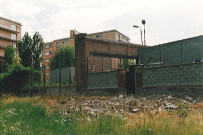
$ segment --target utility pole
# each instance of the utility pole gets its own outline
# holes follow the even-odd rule
[[[145,33],[145,27],[146,21],[144,20],[142,20],[142,24],[144,25],[144,45],[146,48],[146,44]]]

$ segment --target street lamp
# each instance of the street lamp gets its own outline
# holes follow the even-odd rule
[[[142,33],[142,31],[140,27],[135,25],[134,24],[133,28],[140,28],[141,38],[141,43],[143,47]]]
[[[146,21],[144,20],[142,20],[142,24],[144,25],[144,45],[146,46],[145,33],[145,27]]]

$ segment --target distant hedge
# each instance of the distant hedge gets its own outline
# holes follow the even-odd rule
[[[25,87],[26,83],[30,83],[31,75],[33,76],[33,82],[41,82],[41,71],[33,70],[32,69],[28,67],[26,68],[23,66],[19,64],[17,65],[15,65],[9,66],[8,71],[7,73],[1,75],[0,78],[1,93],[13,93],[18,94],[22,91],[20,90]]]

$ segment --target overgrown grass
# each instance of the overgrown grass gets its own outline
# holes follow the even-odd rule
[[[82,114],[81,112],[76,114],[72,114],[64,116],[58,113],[52,111],[52,101],[57,100],[57,99],[44,98],[40,97],[29,98],[5,97],[0,99],[0,134],[7,135],[16,135],[20,134],[27,135],[67,135],[85,135],[83,134],[94,135],[106,134],[115,135],[135,134],[144,135],[155,135],[159,134],[161,135],[166,134],[172,135],[176,134],[180,135],[203,134],[203,113],[196,110],[189,112],[186,117],[181,117],[177,111],[165,112],[161,112],[158,114],[153,114],[145,112],[134,115],[128,114],[124,114],[123,116],[109,115],[103,115],[98,118],[91,118]]]

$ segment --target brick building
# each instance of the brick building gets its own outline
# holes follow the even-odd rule
[[[50,81],[49,80],[49,70],[50,72],[49,64],[51,59],[56,51],[58,47],[66,45],[73,47],[75,47],[75,35],[79,34],[80,33],[75,30],[70,30],[70,37],[66,38],[58,39],[51,42],[49,42],[45,43],[45,48],[43,54],[43,64],[46,66],[45,75],[46,82]],[[113,41],[128,42],[131,40],[128,37],[116,30],[111,30],[107,31],[99,32],[95,33],[87,34],[87,37],[90,38],[104,40]],[[118,68],[118,58],[112,58],[112,68]]]
[[[13,44],[14,46],[15,48],[17,43],[20,39],[21,41],[21,26],[23,26],[19,23],[2,17],[0,17],[0,60],[3,60],[4,56],[5,49],[9,44]]]

